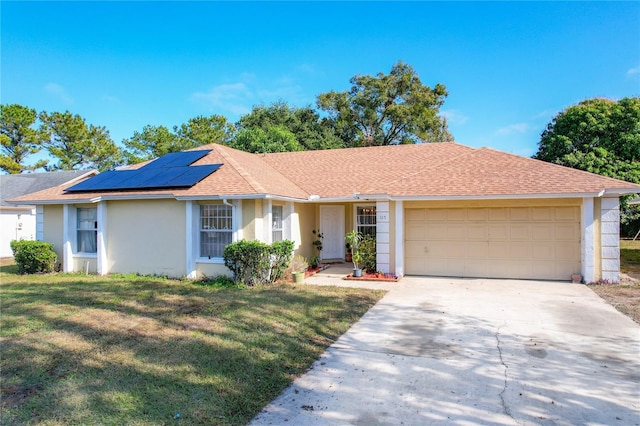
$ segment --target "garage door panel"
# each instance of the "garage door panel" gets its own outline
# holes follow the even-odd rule
[[[553,241],[555,238],[555,227],[553,223],[534,223],[532,226],[532,239],[535,241]]]
[[[450,210],[446,210],[447,214],[447,220],[450,221],[465,221],[466,219],[466,209],[448,209]]]
[[[430,209],[425,211],[425,215],[424,216],[426,221],[443,221],[443,222],[447,221],[447,209]]]
[[[405,212],[405,218],[408,222],[413,221],[417,221],[421,222],[426,220],[426,211],[423,209],[406,209]]]
[[[468,227],[467,239],[472,240],[478,240],[487,241],[489,232],[487,223],[478,224],[476,223],[471,223]]]
[[[579,220],[579,210],[574,207],[558,207],[554,209],[555,211],[555,219],[558,221],[568,221],[575,222]]]
[[[576,274],[580,272],[580,262],[573,262],[569,261],[567,262],[555,262],[555,276],[569,276],[573,274]]]
[[[510,250],[510,258],[515,259],[525,259],[527,260],[532,258],[532,247],[530,243],[524,242],[513,242],[509,244]]]
[[[579,244],[573,243],[558,243],[555,247],[555,257],[558,259],[568,260],[575,259],[579,258],[580,254],[580,248]]]
[[[446,227],[447,233],[447,238],[453,240],[466,240],[466,227],[464,223],[459,224],[450,224]]]
[[[537,207],[531,209],[531,219],[534,221],[546,221],[550,222],[554,221],[555,216],[554,212],[554,208],[546,207]]]
[[[467,219],[471,221],[480,221],[484,222],[488,220],[489,215],[488,214],[488,209],[478,208],[476,209],[468,209],[467,212]]]
[[[425,241],[406,241],[405,245],[405,249],[408,256],[415,257],[420,257],[424,255],[424,248],[427,246]]]
[[[509,219],[509,209],[507,208],[490,208],[488,212],[489,212],[489,221],[508,221]]]
[[[405,251],[406,255],[405,266],[408,274],[452,276],[569,280],[571,274],[580,272],[580,208],[574,207],[534,207],[435,209],[407,209],[405,224],[406,236]]]
[[[405,262],[405,266],[407,271],[411,271],[412,274],[423,275],[430,274],[425,267],[425,258],[418,258],[412,257],[410,258],[406,258]]]
[[[577,224],[567,223],[560,224],[556,224],[555,228],[556,240],[574,240],[576,234],[579,234],[579,227]]]
[[[494,241],[490,241],[488,245],[489,245],[488,250],[488,255],[489,259],[503,259],[508,257],[510,253],[510,245],[508,241],[498,242]]]
[[[513,240],[527,240],[527,241],[531,240],[531,225],[523,223],[513,223],[510,227],[510,239]]]
[[[525,260],[512,260],[508,262],[508,269],[510,277],[519,278],[525,278],[534,276],[533,271],[533,266],[531,261]]]
[[[427,238],[427,228],[423,222],[409,222],[406,228],[407,234],[406,232],[407,238],[406,236],[407,241],[419,241],[423,240]]]
[[[454,268],[453,262],[450,262],[445,259],[427,259],[424,264],[425,274],[429,275],[444,276],[456,276],[456,272]]]
[[[512,221],[529,221],[530,219],[530,208],[510,208],[509,211],[509,219]]]
[[[487,257],[488,247],[488,242],[484,241],[485,242],[476,242],[470,241],[464,245],[465,254],[466,258],[475,259],[484,259]]]
[[[534,260],[552,260],[556,258],[555,247],[554,242],[536,242],[532,248],[532,256]]]
[[[463,276],[480,277],[488,275],[487,264],[485,261],[481,260],[467,259],[464,266]]]
[[[464,258],[465,254],[465,250],[467,243],[464,241],[449,241],[442,244],[445,248],[445,257],[457,259]],[[434,249],[437,247],[434,241]]]
[[[489,233],[489,241],[502,240],[509,240],[509,227],[508,223],[491,223],[488,225]]]
[[[446,240],[448,237],[448,228],[446,222],[436,222],[432,223],[428,223],[426,233],[426,238],[432,240]]]

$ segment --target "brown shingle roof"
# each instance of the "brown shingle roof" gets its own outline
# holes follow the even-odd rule
[[[267,154],[251,154],[215,143],[197,148],[212,151],[193,165],[223,163],[222,167],[192,187],[184,189],[82,193],[65,193],[62,186],[21,197],[20,201],[41,201],[89,199],[104,195],[188,197],[225,196],[256,196],[269,195],[305,199],[314,194],[326,198],[351,197],[354,193],[367,194],[384,194],[394,197],[472,197],[537,196],[588,193],[598,193],[605,189],[640,193],[640,186],[626,182],[486,148],[475,149],[455,143],[424,144]]]

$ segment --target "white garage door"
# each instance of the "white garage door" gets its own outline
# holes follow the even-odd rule
[[[405,209],[405,269],[407,274],[445,276],[570,280],[571,274],[580,273],[580,207],[561,207],[467,208],[445,209]]]

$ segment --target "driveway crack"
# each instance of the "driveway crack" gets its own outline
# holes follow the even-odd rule
[[[503,409],[504,413],[513,419],[516,424],[520,424],[519,423],[512,414],[507,405],[504,398],[504,395],[507,389],[508,383],[508,365],[505,363],[500,345],[501,345],[500,336],[500,329],[506,325],[506,321],[505,323],[498,327],[495,334],[496,341],[496,345],[499,355],[500,361],[504,368],[504,385],[502,390],[499,395]]]

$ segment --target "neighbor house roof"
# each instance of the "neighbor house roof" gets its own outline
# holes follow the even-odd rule
[[[61,185],[94,175],[98,172],[94,170],[74,170],[72,171],[63,171],[35,173],[0,175],[0,206],[7,207],[13,207],[15,205],[7,201],[15,198]]]
[[[57,187],[19,198],[20,201],[41,202],[67,202],[102,199],[168,197],[183,199],[199,199],[221,197],[235,198],[239,197],[254,198],[266,196],[305,200],[313,195],[325,199],[353,198],[356,194],[404,199],[415,198],[480,198],[576,196],[631,193],[640,192],[640,186],[626,182],[487,148],[476,149],[455,143],[422,144],[263,154],[251,154],[218,144],[205,145],[195,149],[211,151],[192,165],[223,164],[219,169],[189,188],[170,188],[151,190],[130,190],[66,193],[63,187]]]

